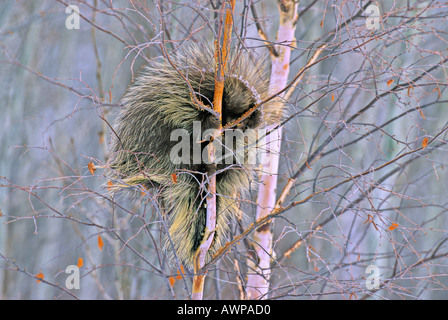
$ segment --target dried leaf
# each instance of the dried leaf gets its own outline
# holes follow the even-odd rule
[[[180,273],[178,270],[178,275],[176,276],[176,280],[178,280],[182,279],[182,273],[184,273],[184,269],[182,264],[180,267]]]
[[[423,113],[421,109],[419,109],[421,115],[423,119],[427,119],[426,118]]]
[[[101,236],[99,234],[98,236],[98,247],[101,251],[103,248],[104,243]]]
[[[80,257],[78,258],[77,267],[80,268],[83,266],[83,258]]]
[[[334,93],[331,95],[331,101],[333,102],[335,100]]]
[[[44,279],[44,274],[41,272],[40,272],[36,275],[35,276],[37,279],[38,277],[38,280],[36,280],[37,283],[41,283],[41,281],[42,280]],[[41,279],[40,281],[39,278],[40,279]]]
[[[387,85],[389,88],[390,84],[391,86],[394,81],[393,79],[392,79],[391,79],[387,81]]]
[[[425,137],[422,142],[423,151],[427,146],[428,144],[428,139],[429,138]]]
[[[390,227],[388,229],[392,231],[393,230],[397,228],[398,226],[398,224],[396,223],[392,223]]]
[[[368,213],[367,219],[363,224],[369,223],[373,222],[373,217],[369,214]]]
[[[180,272],[178,269],[176,276],[170,276],[169,278],[169,282],[171,286],[172,288],[174,284],[174,283],[178,280],[182,279],[182,273],[184,273],[184,269],[182,265],[180,267]]]
[[[96,170],[96,168],[93,162],[89,162],[88,165],[88,169],[91,174],[94,175],[94,173]]]
[[[307,160],[305,163],[308,169],[312,170],[312,169],[309,164]]]
[[[178,183],[177,182],[177,175],[174,173],[171,174],[171,179],[174,184]]]

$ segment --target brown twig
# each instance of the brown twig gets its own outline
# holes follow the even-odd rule
[[[213,168],[213,172],[209,172],[209,178],[208,193],[206,201],[207,205],[206,224],[203,240],[198,249],[195,255],[194,264],[195,275],[193,280],[192,299],[197,300],[202,300],[206,270],[202,270],[205,263],[205,259],[212,244],[216,227],[216,168],[216,164]],[[218,114],[219,124],[219,132],[222,128],[222,103],[224,87],[225,71],[230,43],[233,24],[233,14],[235,6],[235,0],[230,0],[223,5],[223,10],[227,3],[224,31],[222,46],[219,37],[216,41],[215,58],[216,67],[214,96],[213,101],[213,111]],[[208,157],[210,163],[215,163],[215,149],[212,139],[208,145]],[[220,36],[221,32],[217,34]]]

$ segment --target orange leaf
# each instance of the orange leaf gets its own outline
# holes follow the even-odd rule
[[[309,245],[307,249],[309,250],[307,251],[313,251],[311,252],[317,253],[317,252],[313,246]]]
[[[363,224],[369,223],[373,222],[373,217],[369,214],[368,213],[367,219]]]
[[[419,109],[419,111],[423,119],[427,119],[426,118],[421,109]]]
[[[178,275],[176,276],[176,280],[178,280],[182,279],[182,277],[181,273],[184,273],[184,269],[182,264],[180,267],[180,270],[181,272],[178,271]]]
[[[389,87],[394,81],[395,80],[391,79],[387,81],[387,86]]]
[[[44,279],[44,274],[41,272],[39,272],[35,277],[39,279],[35,281],[38,283],[40,283],[42,282],[40,281]],[[39,280],[40,278],[41,280]]]
[[[107,184],[107,189],[111,189],[114,185],[113,185],[112,181],[109,181]]]
[[[169,282],[172,288],[174,284],[177,280],[178,280],[182,279],[182,275],[181,272],[184,273],[184,269],[182,265],[180,267],[180,272],[178,269],[177,274],[176,276],[170,276],[169,278]]]
[[[177,175],[174,173],[172,173],[171,176],[172,181],[175,185],[177,182]]]
[[[331,101],[333,102],[335,98],[333,93],[331,96]]]
[[[308,161],[305,162],[305,163],[307,167],[307,168],[311,170],[312,169],[308,163]]]
[[[428,139],[429,138],[425,137],[422,142],[423,151],[427,146],[428,144]]]
[[[322,29],[323,27],[323,20],[321,20],[320,25]]]
[[[88,169],[91,174],[94,175],[94,173],[96,170],[96,168],[93,162],[89,162],[88,165]]]
[[[388,229],[392,231],[393,230],[397,228],[398,226],[398,224],[396,223],[392,223],[390,227]]]
[[[104,243],[101,236],[99,234],[98,237],[98,246],[101,251],[103,248]]]
[[[80,268],[83,266],[83,260],[80,256],[80,258],[78,258],[77,267]]]

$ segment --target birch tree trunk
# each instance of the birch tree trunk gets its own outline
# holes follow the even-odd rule
[[[295,44],[295,35],[299,1],[289,0],[278,0],[280,19],[276,42],[275,50],[270,50],[272,63],[271,68],[271,77],[269,87],[269,96],[273,95],[285,88],[287,84],[290,68],[291,47]],[[270,264],[273,253],[272,244],[273,235],[271,229],[271,223],[262,226],[255,231],[253,248],[256,255],[253,260],[249,260],[249,271],[247,281],[247,297],[250,299],[266,299],[268,296],[270,273]],[[262,159],[262,171],[261,182],[258,194],[256,220],[260,219],[271,213],[275,206],[276,200],[277,178],[281,146],[282,126],[270,133],[266,140],[268,151],[263,154]],[[280,109],[282,108],[284,92],[271,102]],[[266,128],[268,132],[274,129],[275,125]]]

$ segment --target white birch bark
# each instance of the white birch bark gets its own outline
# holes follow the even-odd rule
[[[295,44],[295,35],[296,24],[298,16],[297,12],[299,1],[289,0],[278,0],[280,16],[275,51],[279,56],[270,55],[272,59],[271,76],[269,87],[269,96],[275,94],[285,88],[287,84],[290,68],[291,47]],[[265,299],[268,297],[271,259],[273,254],[272,243],[272,232],[269,223],[255,231],[253,248],[257,257],[253,260],[249,260],[249,270],[246,287],[248,299]],[[269,152],[265,152],[262,157],[262,162],[263,166],[262,171],[261,182],[258,194],[256,220],[262,218],[271,213],[274,209],[276,201],[276,196],[278,169],[281,147],[282,127],[272,131],[267,140]],[[282,109],[283,97],[284,94],[280,94],[272,103]],[[268,131],[272,130],[276,125],[267,128]]]

